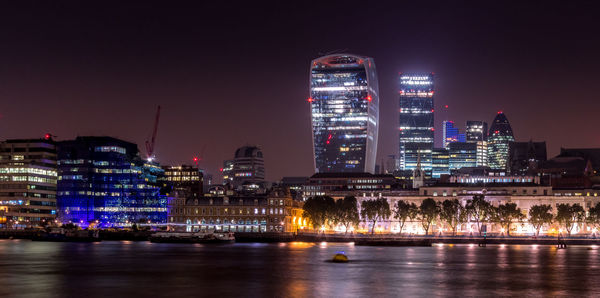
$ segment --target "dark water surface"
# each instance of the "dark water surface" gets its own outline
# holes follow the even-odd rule
[[[567,249],[557,249],[551,246],[535,246],[517,245],[511,246],[489,245],[485,248],[466,245],[448,245],[429,247],[361,247],[350,244],[316,243],[204,245],[196,244],[153,244],[146,242],[57,243],[22,240],[0,240],[0,296],[33,297],[221,297],[228,296],[295,297],[316,296],[320,297],[453,296],[600,296],[600,249],[584,246],[571,246]],[[346,264],[324,262],[341,249],[353,260]]]

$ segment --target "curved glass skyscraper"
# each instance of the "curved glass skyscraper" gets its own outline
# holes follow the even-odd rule
[[[372,58],[348,54],[336,54],[317,58],[311,62],[310,85],[310,95],[309,99],[311,110],[314,159],[316,172],[322,173],[329,172],[374,172],[376,162],[379,108],[378,85],[374,61]]]
[[[513,132],[507,118],[500,110],[491,124],[488,139],[488,166],[493,169],[499,169],[504,170],[507,168],[507,164],[510,142],[514,141]]]

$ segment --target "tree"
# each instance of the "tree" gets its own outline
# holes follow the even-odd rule
[[[597,230],[600,226],[600,202],[593,207],[589,208],[588,213],[589,211],[589,215],[586,219],[586,222],[591,225]]]
[[[346,234],[351,225],[358,225],[360,221],[360,216],[358,210],[356,197],[352,196],[347,196],[343,199],[337,200],[335,203],[335,215],[336,221],[344,225]]]
[[[306,200],[303,206],[303,217],[306,217],[313,226],[315,230],[319,229],[327,223],[327,221],[333,219],[333,213],[335,209],[335,203],[334,199],[328,196],[316,196],[310,198]]]
[[[375,230],[376,223],[381,220],[384,220],[389,218],[391,214],[390,208],[386,198],[377,198],[379,199],[366,200],[361,203],[361,209],[360,213],[365,222],[369,221],[372,222],[372,229],[371,234],[373,234]]]
[[[472,199],[467,201],[466,207],[469,217],[475,220],[478,230],[480,237],[482,233],[482,225],[489,221],[492,209],[490,203],[486,201],[484,195],[474,195]]]
[[[557,213],[555,218],[558,223],[564,226],[568,234],[570,237],[574,224],[582,222],[585,218],[585,212],[582,206],[576,203],[572,205],[566,204],[557,204]]]
[[[529,222],[536,230],[536,237],[539,236],[539,232],[541,228],[544,224],[550,224],[555,216],[551,213],[552,209],[552,205],[547,205],[541,204],[543,205],[535,205],[530,208],[529,213]]]
[[[415,203],[409,203],[403,200],[399,200],[395,206],[394,213],[394,218],[398,219],[400,224],[400,232],[401,234],[406,221],[409,219],[414,219],[418,217],[419,209]]]
[[[444,200],[441,205],[440,215],[440,219],[447,223],[447,225],[451,228],[453,237],[456,233],[457,226],[465,222],[466,218],[466,213],[465,209],[457,199],[451,200]]]
[[[520,208],[517,207],[516,203],[506,203],[501,205],[496,208],[496,212],[495,217],[497,222],[506,230],[507,236],[510,236],[510,227],[514,220],[521,221],[526,217],[522,213]]]
[[[440,208],[437,202],[431,198],[426,198],[428,199],[424,199],[419,207],[419,212],[421,220],[422,225],[425,231],[425,235],[429,235],[428,234],[429,229],[435,220],[438,216],[440,212]]]

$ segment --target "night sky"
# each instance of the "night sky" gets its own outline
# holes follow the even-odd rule
[[[219,180],[222,160],[232,158],[235,148],[247,144],[258,144],[263,148],[268,180],[276,180],[284,176],[309,176],[313,171],[308,93],[309,64],[312,59],[335,50],[374,57],[380,82],[380,120],[378,160],[397,151],[398,72],[434,72],[436,76],[436,145],[441,145],[441,120],[453,120],[463,129],[465,120],[492,120],[498,110],[504,110],[518,141],[547,141],[550,156],[557,154],[560,147],[600,147],[598,135],[600,102],[597,95],[600,76],[600,23],[594,1],[519,1],[511,4],[505,1],[391,1],[387,4],[370,1],[272,3],[225,1],[221,4],[193,6],[193,2],[119,2],[3,1],[0,6],[0,139],[41,137],[49,131],[59,140],[71,139],[79,135],[109,135],[138,143],[142,151],[144,142],[151,134],[156,105],[163,106],[155,151],[161,164],[191,163],[192,157],[204,151],[202,165]]]

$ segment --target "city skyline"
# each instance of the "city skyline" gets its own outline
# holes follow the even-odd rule
[[[412,25],[396,32],[397,24],[392,17],[398,6],[368,8],[379,18],[362,30],[374,32],[351,43],[341,34],[349,28],[334,24],[325,38],[307,34],[326,23],[313,19],[332,4],[323,4],[318,11],[310,12],[310,5],[298,7],[297,16],[284,21],[272,13],[277,7],[263,12],[245,7],[235,8],[232,16],[226,16],[220,6],[196,8],[217,12],[205,21],[196,20],[193,9],[188,12],[172,9],[162,12],[157,7],[126,4],[119,10],[110,9],[88,10],[76,14],[47,3],[30,11],[4,3],[1,34],[10,46],[2,50],[0,121],[0,139],[39,138],[49,131],[59,140],[68,140],[80,135],[104,135],[118,137],[142,145],[151,133],[155,107],[160,104],[163,108],[156,146],[156,155],[161,164],[192,164],[192,158],[204,152],[202,166],[217,178],[223,161],[246,143],[260,144],[264,151],[268,180],[276,180],[284,176],[312,174],[311,159],[310,115],[307,111],[308,63],[323,53],[338,49],[373,57],[378,66],[381,100],[378,160],[397,151],[397,86],[399,72],[436,72],[436,131],[441,132],[441,120],[455,120],[462,132],[466,120],[480,120],[491,123],[495,112],[503,109],[510,119],[517,141],[547,141],[549,157],[556,155],[561,147],[600,147],[592,129],[599,124],[592,113],[597,107],[591,88],[598,75],[593,72],[600,63],[594,54],[600,46],[591,33],[592,12],[574,4],[552,5],[540,8],[531,4],[520,6],[522,12],[505,19],[515,11],[513,5],[499,6],[481,4],[459,11],[445,4],[430,8],[403,3],[408,8],[429,12],[440,32],[432,32],[432,25]],[[247,23],[249,27],[229,36],[215,28],[228,22]],[[239,74],[228,78],[217,61],[230,61],[227,68]],[[564,23],[554,17],[559,13],[579,16]],[[291,26],[294,21],[314,20],[303,29]],[[287,30],[295,30],[294,38],[286,37]],[[282,22],[281,28],[271,28],[272,22]],[[205,39],[195,39],[199,32],[207,33]],[[201,25],[208,25],[209,32],[200,31]],[[260,46],[250,43],[257,35]],[[479,17],[477,11],[494,13]],[[568,105],[557,105],[569,97]],[[442,146],[436,134],[436,147]],[[447,8],[454,12],[445,17]],[[351,13],[342,19],[356,17]]]

